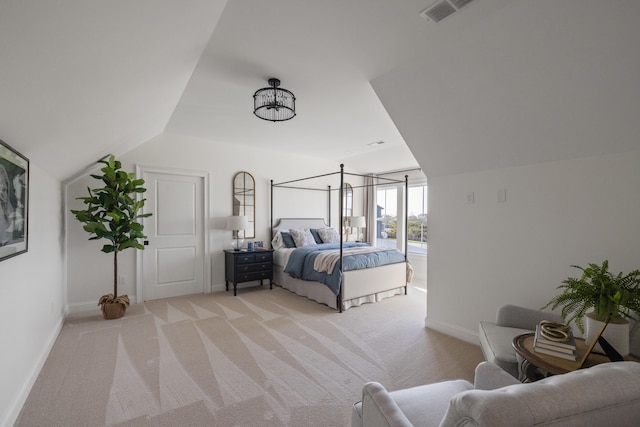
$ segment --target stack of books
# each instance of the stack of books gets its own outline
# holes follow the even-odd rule
[[[563,341],[556,341],[545,338],[541,333],[541,325],[537,324],[534,340],[534,351],[572,361],[576,361],[576,346],[574,337],[570,329],[567,331],[568,335],[567,339]]]

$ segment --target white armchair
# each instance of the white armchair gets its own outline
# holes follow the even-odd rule
[[[516,378],[518,377],[518,364],[515,350],[512,345],[513,339],[518,335],[535,331],[536,325],[542,320],[547,320],[559,322],[563,321],[559,314],[511,305],[504,305],[498,309],[496,322],[483,321],[479,322],[479,339],[485,360],[496,364]]]
[[[484,361],[476,368],[475,385],[463,380],[448,381],[390,392],[378,383],[367,383],[363,388],[363,400],[353,405],[351,427],[461,427],[466,426],[507,427],[547,426],[566,427],[611,425],[618,427],[637,426],[640,419],[640,362],[618,362],[608,363],[562,375],[553,376],[530,384],[522,384],[496,365]]]

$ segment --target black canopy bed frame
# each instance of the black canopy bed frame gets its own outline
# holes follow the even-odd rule
[[[404,262],[365,269],[377,272],[358,270],[343,271],[343,259],[345,255],[343,251],[344,197],[345,176],[351,176],[365,178],[370,176],[345,172],[341,163],[339,171],[277,183],[271,180],[270,203],[271,242],[280,228],[285,229],[289,226],[310,227],[331,227],[331,198],[332,192],[338,191],[339,223],[337,230],[340,238],[339,251],[339,258],[336,264],[342,278],[341,285],[333,303],[327,299],[334,295],[317,297],[285,286],[276,279],[275,283],[290,290],[295,293],[328,305],[341,312],[352,305],[348,303],[363,297],[368,302],[377,300],[402,293],[406,295],[407,291],[407,281],[409,265],[407,260],[408,246],[408,176],[405,174],[404,180],[400,180],[382,177],[375,177],[377,181],[372,184],[352,185],[353,189],[374,187],[390,184],[404,184],[405,197],[404,202]],[[282,188],[307,191],[314,191],[327,192],[327,221],[323,218],[280,218],[276,225],[274,217],[274,190]],[[339,188],[333,188],[329,185],[325,188],[310,187],[302,184],[307,181],[330,177],[339,175]],[[358,280],[362,283],[354,286],[359,289],[345,292],[345,285],[348,286],[349,276],[354,280]],[[318,282],[309,282],[298,285],[306,288],[306,283],[323,285],[317,289],[322,293],[326,293],[323,289],[328,287]],[[389,277],[394,277],[389,284],[379,283]],[[398,277],[402,272],[402,282]],[[281,269],[285,266],[273,266]],[[366,294],[370,288],[372,294]],[[281,275],[289,275],[280,271]],[[361,305],[361,301],[353,305]]]

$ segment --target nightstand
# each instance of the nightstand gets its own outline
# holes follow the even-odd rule
[[[225,288],[228,292],[230,282],[233,284],[234,296],[237,296],[237,284],[245,282],[255,281],[259,280],[262,286],[264,279],[269,279],[269,288],[272,289],[273,271],[273,248],[268,250],[246,251],[224,250],[225,254]]]

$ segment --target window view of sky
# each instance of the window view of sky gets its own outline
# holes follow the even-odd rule
[[[417,216],[423,213],[427,213],[427,187],[425,186],[409,187],[409,205],[408,203],[409,216]],[[389,188],[387,189],[380,189],[377,193],[377,205],[384,207],[383,215],[397,216],[397,190],[394,188]]]

